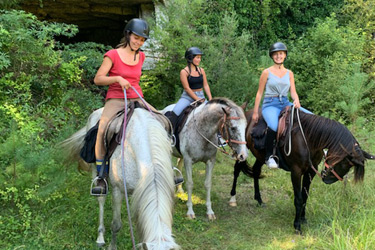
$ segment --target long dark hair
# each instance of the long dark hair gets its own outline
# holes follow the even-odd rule
[[[119,48],[123,47],[124,49],[130,42],[130,36],[131,32],[130,31],[126,31],[124,35],[120,41],[120,43],[115,47],[116,49]]]

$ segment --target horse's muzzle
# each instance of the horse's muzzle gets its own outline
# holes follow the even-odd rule
[[[247,150],[240,150],[240,152],[237,152],[236,159],[237,160],[241,162],[245,161],[247,159],[248,155],[248,154]]]

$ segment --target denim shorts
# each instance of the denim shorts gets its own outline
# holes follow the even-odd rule
[[[176,115],[180,115],[184,109],[188,106],[193,102],[196,101],[188,95],[185,90],[184,90],[179,100],[176,104],[173,110],[173,111]],[[197,96],[197,97],[201,98],[205,98],[203,90],[201,91],[194,92]]]
[[[278,118],[281,111],[287,106],[291,106],[294,104],[290,102],[288,98],[284,96],[283,97],[279,97],[275,96],[277,97],[265,97],[263,101],[262,110],[262,114],[269,128],[276,132],[278,127]],[[301,107],[300,110],[306,113],[312,114],[313,113],[306,109]]]

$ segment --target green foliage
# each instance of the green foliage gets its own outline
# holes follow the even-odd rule
[[[375,79],[375,64],[373,63],[375,59],[375,32],[373,27],[375,26],[375,14],[373,10],[375,7],[375,0],[346,0],[344,6],[342,10],[343,15],[340,16],[340,19],[343,24],[349,26],[354,29],[360,30],[366,38],[366,47],[364,48],[367,54],[368,60],[364,63],[363,67],[365,72],[369,74],[372,79]]]
[[[243,30],[247,30],[253,38],[254,46],[264,49],[268,49],[271,43],[277,40],[287,40],[296,38],[303,34],[307,28],[312,26],[316,18],[323,18],[340,9],[344,1],[340,0],[327,1],[323,0],[306,0],[302,1],[298,0],[265,0],[261,1],[251,0],[252,1],[244,0],[209,0],[205,5],[206,15],[201,18],[207,23],[210,30],[215,31],[212,33],[218,32],[217,25],[220,21],[224,13],[233,11],[237,14],[239,23],[238,36]]]
[[[1,11],[0,22],[0,44],[1,48],[0,63],[0,111],[2,123],[8,129],[13,120],[17,125],[17,130],[26,138],[35,138],[42,143],[46,139],[51,139],[68,120],[66,109],[61,106],[71,91],[82,88],[81,78],[84,71],[83,67],[93,67],[96,62],[88,61],[83,51],[78,54],[72,49],[69,53],[62,50],[56,50],[54,36],[74,36],[78,30],[76,26],[64,24],[42,22],[37,20],[35,16],[19,11]],[[80,98],[88,95],[71,94],[81,103]],[[2,134],[1,140],[6,140],[6,134]],[[73,109],[79,109],[86,106],[78,106]],[[95,106],[100,106],[97,99]],[[70,115],[83,115],[74,113]],[[34,119],[28,119],[31,115]],[[90,99],[95,100],[92,96]]]
[[[208,29],[199,21],[199,17],[203,15],[203,1],[195,1],[189,2],[178,0],[174,1],[169,1],[160,21],[154,30],[155,43],[154,48],[159,54],[161,59],[157,63],[156,68],[147,73],[150,77],[154,77],[152,84],[148,83],[147,87],[153,89],[153,97],[159,97],[160,99],[151,99],[153,104],[159,107],[176,101],[182,93],[182,86],[179,77],[180,70],[184,68],[186,64],[184,54],[187,48],[194,46],[200,47],[204,53],[201,66],[205,69],[207,77],[213,96],[224,96],[239,102],[249,98],[248,88],[253,83],[252,74],[248,60],[254,53],[252,46],[248,46],[251,38],[247,32],[242,32],[238,37],[238,23],[236,13],[224,13],[224,17],[217,25],[218,32],[215,33]],[[149,89],[144,91],[148,93]]]
[[[204,59],[205,68],[211,90],[214,96],[225,96],[239,103],[250,99],[254,93],[252,86],[256,86],[257,80],[252,77],[252,72],[250,70],[250,64],[247,58],[253,58],[255,53],[251,49],[248,42],[251,37],[247,32],[243,32],[240,36],[237,36],[238,24],[235,13],[226,13],[218,25],[219,32],[216,34],[207,34],[207,38],[203,40],[206,42],[203,48],[205,52]]]
[[[323,20],[317,21],[316,25],[308,30],[306,34],[302,37],[293,45],[288,57],[288,62],[295,73],[296,77],[296,84],[299,95],[303,105],[317,113],[329,116],[334,119],[341,119],[345,122],[352,122],[355,117],[360,116],[370,102],[366,97],[367,92],[371,87],[359,67],[366,59],[364,51],[365,39],[361,32],[354,30],[349,27],[340,27],[337,20],[334,15]],[[352,89],[362,90],[353,95]],[[353,96],[358,103],[352,104]],[[348,103],[344,108],[343,103]],[[348,113],[349,109],[353,111]]]
[[[181,84],[179,78],[180,71],[186,64],[184,54],[187,48],[194,46],[201,46],[202,41],[196,29],[198,25],[196,22],[203,13],[201,7],[203,1],[199,0],[188,1],[178,0],[168,1],[167,8],[163,8],[157,24],[153,24],[153,38],[155,39],[151,45],[152,48],[159,59],[154,69],[147,73],[152,80],[146,84],[151,89],[145,91],[147,94],[145,99],[149,100],[150,93],[152,88],[156,92],[152,92],[151,97],[155,97],[151,103],[157,107],[161,108],[175,101],[181,95]]]

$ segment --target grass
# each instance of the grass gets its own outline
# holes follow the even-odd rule
[[[206,193],[204,188],[205,166],[201,163],[194,165],[193,177],[194,181],[194,209],[197,217],[194,221],[186,218],[186,195],[176,195],[175,201],[173,231],[177,242],[183,249],[258,249],[262,250],[285,249],[333,249],[342,250],[353,249],[358,250],[375,249],[375,212],[374,208],[375,162],[367,162],[364,183],[355,185],[352,180],[354,175],[350,173],[346,183],[340,182],[327,186],[318,178],[314,179],[307,205],[306,215],[308,222],[302,226],[303,236],[295,235],[293,226],[294,212],[292,184],[289,173],[282,170],[268,170],[265,166],[262,173],[266,176],[260,182],[262,196],[267,207],[259,207],[254,199],[253,181],[241,174],[237,186],[237,207],[229,207],[230,192],[232,183],[233,161],[218,153],[212,181],[213,185],[211,194],[212,204],[217,220],[212,222],[207,220],[205,201]],[[8,226],[1,222],[6,216],[21,221],[20,217],[28,215],[9,203],[0,204],[3,211],[0,217],[0,232],[5,236],[0,245],[1,249],[97,249],[95,242],[97,236],[98,216],[97,200],[89,196],[90,176],[80,175],[72,166],[71,170],[57,169],[61,173],[52,175],[48,185],[40,188],[39,193],[46,198],[42,201],[30,201],[21,202],[24,210],[29,212],[30,227],[14,224]],[[124,204],[123,209],[123,227],[118,236],[118,249],[131,249],[130,235]],[[108,244],[111,236],[110,228],[111,218],[111,198],[106,203],[105,221],[106,229],[105,239]],[[52,191],[46,192],[47,187],[52,190],[51,183],[59,183]],[[26,229],[22,231],[18,230],[21,226]]]

